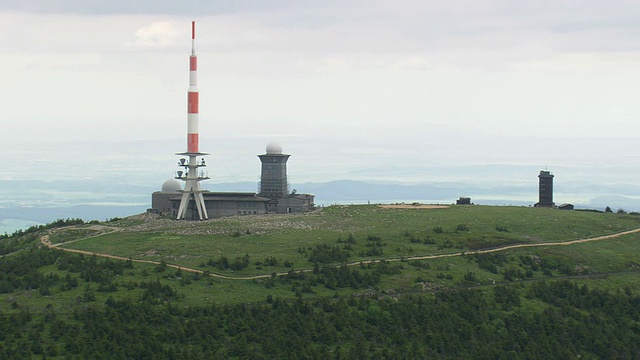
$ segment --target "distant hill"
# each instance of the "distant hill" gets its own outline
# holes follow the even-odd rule
[[[316,195],[316,203],[323,204],[349,202],[371,202],[389,201],[410,202],[424,200],[431,200],[448,203],[452,203],[461,196],[467,196],[471,194],[489,194],[503,190],[505,194],[527,190],[517,186],[503,186],[499,188],[480,188],[458,183],[412,184],[407,184],[346,180],[336,180],[327,182],[290,183],[290,191],[295,190],[299,193],[310,193]],[[212,191],[256,191],[257,184],[249,182],[234,182],[231,183],[207,184],[206,188]],[[535,193],[533,193],[531,203],[535,203]],[[505,200],[510,197],[504,196]]]
[[[10,233],[26,226],[46,223],[59,218],[81,218],[87,220],[102,220],[145,212],[150,206],[152,192],[159,190],[159,184],[129,184],[123,181],[81,180],[66,179],[53,181],[32,181],[0,180],[0,233]],[[453,203],[461,196],[469,196],[475,204],[529,206],[537,202],[537,186],[535,182],[517,183],[507,183],[486,181],[474,183],[452,182],[429,182],[426,178],[423,184],[413,184],[352,180],[339,180],[324,182],[290,182],[290,190],[296,189],[300,193],[310,193],[316,195],[316,205],[360,203],[430,202],[439,203]],[[618,189],[605,185],[596,188],[591,184],[578,181],[570,184],[559,182],[555,186],[554,200],[557,204],[572,203],[578,208],[603,209],[609,205],[613,210],[640,211],[640,199],[632,195],[635,191],[633,187]],[[258,192],[258,183],[249,181],[216,183],[210,181],[203,184],[210,191],[229,191]],[[491,173],[499,174],[509,170],[502,167],[489,168]],[[469,170],[459,169],[455,176],[468,176]]]

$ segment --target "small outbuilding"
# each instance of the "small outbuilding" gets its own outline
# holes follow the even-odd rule
[[[457,205],[471,205],[471,198],[469,197],[460,197],[456,202]]]
[[[558,206],[559,211],[560,210],[574,210],[574,205],[567,203],[565,203]]]

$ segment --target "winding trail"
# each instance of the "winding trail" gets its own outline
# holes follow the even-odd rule
[[[609,235],[559,242],[506,245],[507,246],[472,251],[468,251],[446,254],[406,257],[387,259],[377,259],[358,261],[344,264],[347,266],[356,266],[362,264],[378,263],[384,261],[389,262],[393,262],[417,260],[425,260],[479,254],[490,253],[520,248],[533,247],[560,246],[565,246],[582,243],[606,240],[615,238],[640,232],[640,228],[633,229]],[[52,244],[49,239],[49,233],[42,236],[40,240],[41,244],[49,248],[69,252],[112,259],[157,265],[162,263],[158,261],[135,259],[109,254],[67,248],[61,247],[63,245],[86,239],[88,238],[79,239],[57,244]],[[228,276],[179,265],[166,263],[166,266],[172,268],[194,273],[205,274],[212,277],[229,280],[253,280],[269,278],[274,276],[273,274],[238,277]],[[311,269],[301,269],[293,271],[293,273],[301,273],[314,271]],[[122,230],[116,228],[102,227],[101,230],[111,229],[109,233]],[[275,273],[275,276],[285,276],[292,272]],[[95,236],[105,235],[104,233]]]

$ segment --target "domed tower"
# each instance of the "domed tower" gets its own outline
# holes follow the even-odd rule
[[[260,191],[259,196],[271,199],[278,199],[286,197],[288,193],[287,173],[286,164],[290,155],[282,153],[282,147],[276,143],[269,143],[266,148],[266,154],[258,155],[262,164],[261,169]]]

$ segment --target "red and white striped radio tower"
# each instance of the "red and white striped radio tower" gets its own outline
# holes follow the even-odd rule
[[[202,192],[200,185],[200,181],[209,179],[205,171],[200,168],[206,167],[203,155],[210,155],[199,151],[199,94],[197,86],[197,57],[195,53],[195,21],[192,21],[192,48],[190,58],[190,70],[188,94],[187,117],[187,151],[182,153],[177,153],[177,155],[184,156],[188,156],[188,160],[184,158],[180,159],[179,166],[184,168],[184,171],[178,171],[176,175],[176,179],[185,181],[185,185],[182,196],[177,216],[177,219],[187,219],[190,200],[193,199],[196,206],[199,220],[204,220],[208,219],[207,212]],[[196,218],[192,212],[191,218]]]

